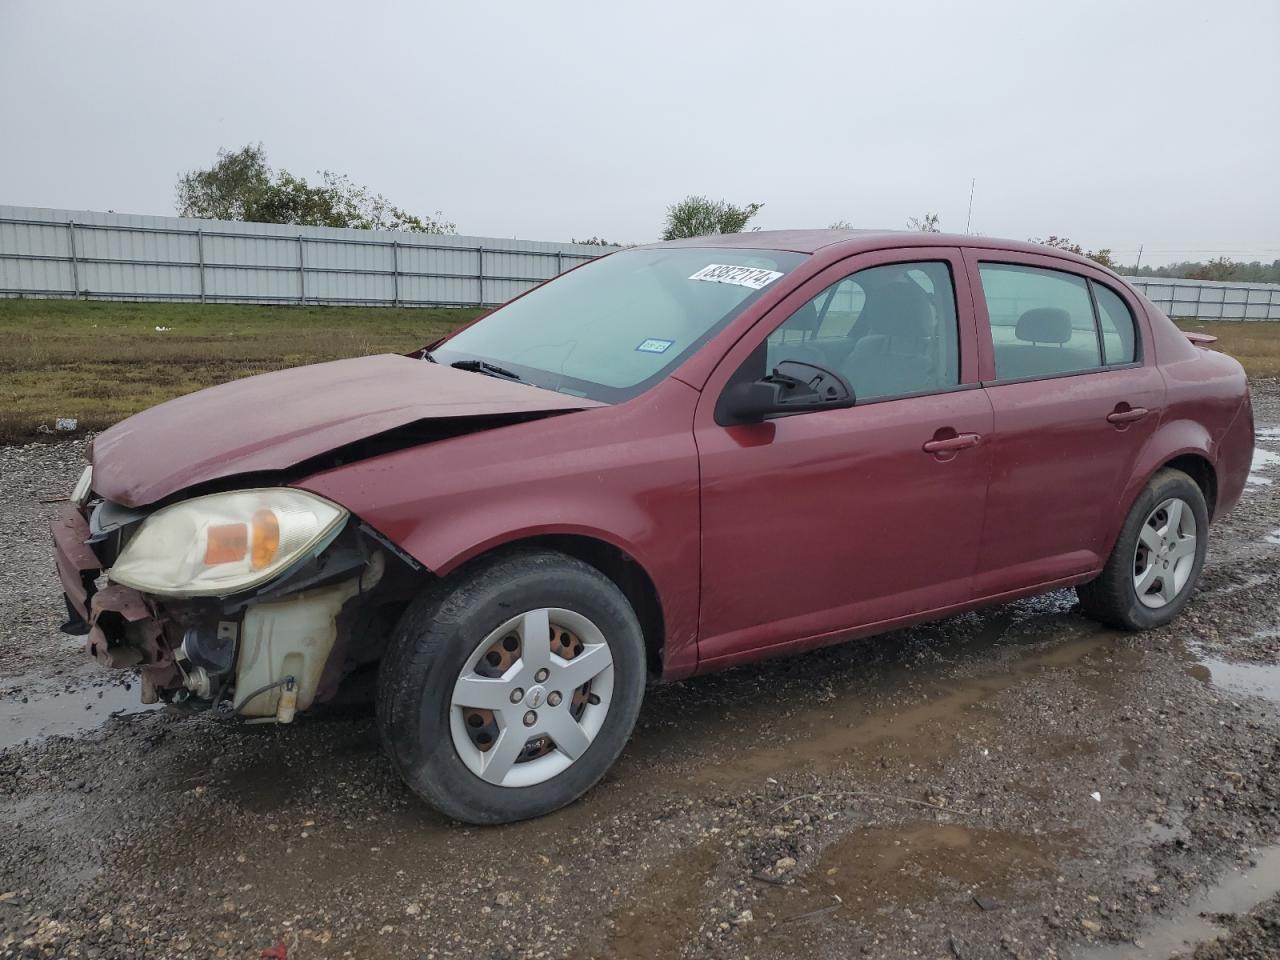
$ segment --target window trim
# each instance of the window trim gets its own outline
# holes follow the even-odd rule
[[[1146,349],[1144,329],[1129,300],[1110,283],[1095,278],[1086,266],[1046,255],[967,247],[961,251],[970,274],[970,289],[974,302],[974,317],[978,341],[980,380],[983,387],[990,387],[1058,379],[1138,368],[1146,365]],[[1000,379],[995,376],[994,340],[985,289],[982,284],[981,266],[988,263],[1063,273],[1081,279],[1088,289],[1094,320],[1095,334],[1098,339],[1100,366],[1052,374]],[[1101,284],[1118,296],[1129,312],[1133,323],[1135,346],[1135,360],[1108,365],[1100,325],[1100,317],[1092,286],[1095,282]],[[992,376],[989,380],[980,378],[984,361],[989,363]]]
[[[1104,362],[1103,369],[1122,369],[1142,365],[1145,359],[1145,351],[1137,316],[1124,296],[1108,284],[1086,277],[1089,286],[1091,298],[1094,302],[1095,320],[1098,327],[1100,345]],[[1101,311],[1094,292],[1095,285],[1104,287],[1117,297],[1128,313],[1133,332],[1134,348],[1134,360],[1111,364],[1105,362],[1106,350],[1101,329]]]

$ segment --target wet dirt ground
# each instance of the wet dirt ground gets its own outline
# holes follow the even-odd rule
[[[79,454],[69,446],[0,449],[0,888],[0,957],[254,957],[281,943],[290,958],[902,958],[1218,958],[1280,955],[1280,555],[1280,383],[1255,383],[1260,456],[1243,502],[1215,527],[1200,593],[1175,625],[1145,635],[1116,634],[1080,616],[1071,591],[1052,594],[794,658],[650,689],[637,731],[618,765],[588,797],[557,815],[509,827],[477,830],[443,820],[409,796],[380,754],[370,713],[351,709],[277,729],[141,710],[124,680],[83,663],[78,641],[58,635],[59,603],[39,518],[74,479]]]

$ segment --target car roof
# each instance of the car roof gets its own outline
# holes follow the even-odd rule
[[[1006,250],[1053,256],[1066,260],[1098,267],[1094,261],[1068,251],[1029,242],[964,234],[953,234],[903,230],[867,229],[834,230],[826,229],[797,230],[753,231],[735,234],[709,235],[650,244],[645,247],[705,247],[783,250],[806,254],[818,253],[844,255],[883,249],[910,247],[964,247]]]

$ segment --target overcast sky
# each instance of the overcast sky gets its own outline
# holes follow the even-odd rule
[[[764,228],[823,227],[840,218],[868,227],[903,227],[907,217],[936,210],[945,230],[964,231],[971,178],[976,178],[971,230],[1015,239],[1062,234],[1092,248],[1111,247],[1130,263],[1141,242],[1148,262],[1228,256],[1280,259],[1280,4],[1279,0],[911,3],[804,2],[501,2],[67,2],[0,0],[0,203],[171,215],[178,172],[210,164],[218,149],[262,141],[272,164],[309,177],[322,167],[344,172],[414,212],[442,211],[465,234],[558,240],[595,235],[629,243],[656,239],[666,205],[691,192],[766,205],[755,223]]]

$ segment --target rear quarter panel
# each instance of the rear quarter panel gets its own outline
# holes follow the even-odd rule
[[[1252,456],[1253,434],[1246,373],[1238,362],[1227,355],[1192,345],[1166,316],[1142,298],[1148,317],[1156,358],[1166,385],[1166,402],[1159,426],[1143,448],[1132,476],[1117,504],[1114,529],[1118,531],[1130,507],[1145,484],[1168,461],[1186,454],[1200,454],[1213,466],[1217,484],[1215,516],[1223,515],[1237,502],[1244,487]]]

